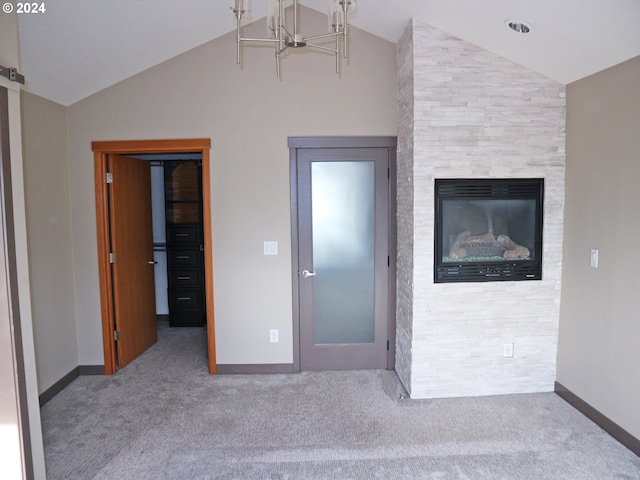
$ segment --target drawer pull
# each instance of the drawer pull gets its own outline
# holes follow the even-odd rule
[[[188,276],[178,276],[177,279],[180,280],[188,280],[192,277]]]
[[[188,259],[191,257],[187,255],[179,255],[175,257],[178,259]]]
[[[191,300],[191,297],[178,297],[177,300],[183,300],[181,301],[187,300]]]
[[[176,233],[175,236],[178,237],[186,237],[190,235],[187,233]]]

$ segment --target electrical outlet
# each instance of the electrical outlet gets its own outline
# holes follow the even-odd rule
[[[277,329],[271,329],[270,332],[270,343],[279,343],[279,330]]]
[[[513,343],[505,343],[503,346],[503,354],[504,358],[512,358],[514,354],[514,347]]]

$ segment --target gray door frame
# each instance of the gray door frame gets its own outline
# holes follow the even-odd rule
[[[293,372],[300,372],[301,368],[300,357],[300,317],[299,266],[298,183],[298,173],[297,162],[299,151],[306,149],[339,148],[373,148],[386,149],[388,156],[389,173],[388,218],[388,241],[389,257],[388,280],[388,332],[387,369],[395,370],[396,310],[396,245],[397,241],[396,214],[396,159],[397,137],[385,136],[373,137],[291,137],[287,140],[290,151],[290,202],[291,210],[292,292],[293,324]]]
[[[1,387],[7,392],[0,397],[0,410],[5,421],[10,422],[16,420],[17,426],[20,439],[20,453],[24,479],[33,479],[35,475],[31,429],[32,427],[29,412],[24,355],[22,321],[20,316],[18,282],[18,267],[16,261],[16,247],[11,167],[9,91],[6,87],[0,85],[0,269],[2,277],[0,284],[0,318],[3,330],[6,325],[10,331],[9,336],[1,335],[2,347],[13,354],[13,364],[5,364],[0,374],[2,381],[8,381]]]

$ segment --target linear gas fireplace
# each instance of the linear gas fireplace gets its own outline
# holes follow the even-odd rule
[[[540,280],[542,267],[542,229],[544,180],[539,178],[522,179],[435,179],[435,248],[434,279],[436,283],[529,280]]]

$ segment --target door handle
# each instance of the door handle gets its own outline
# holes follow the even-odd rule
[[[307,270],[303,270],[301,273],[302,277],[304,278],[313,277],[311,276],[316,276],[316,274],[315,272],[311,272]]]
[[[159,262],[155,261],[148,261],[148,264],[153,265],[157,264]]]

